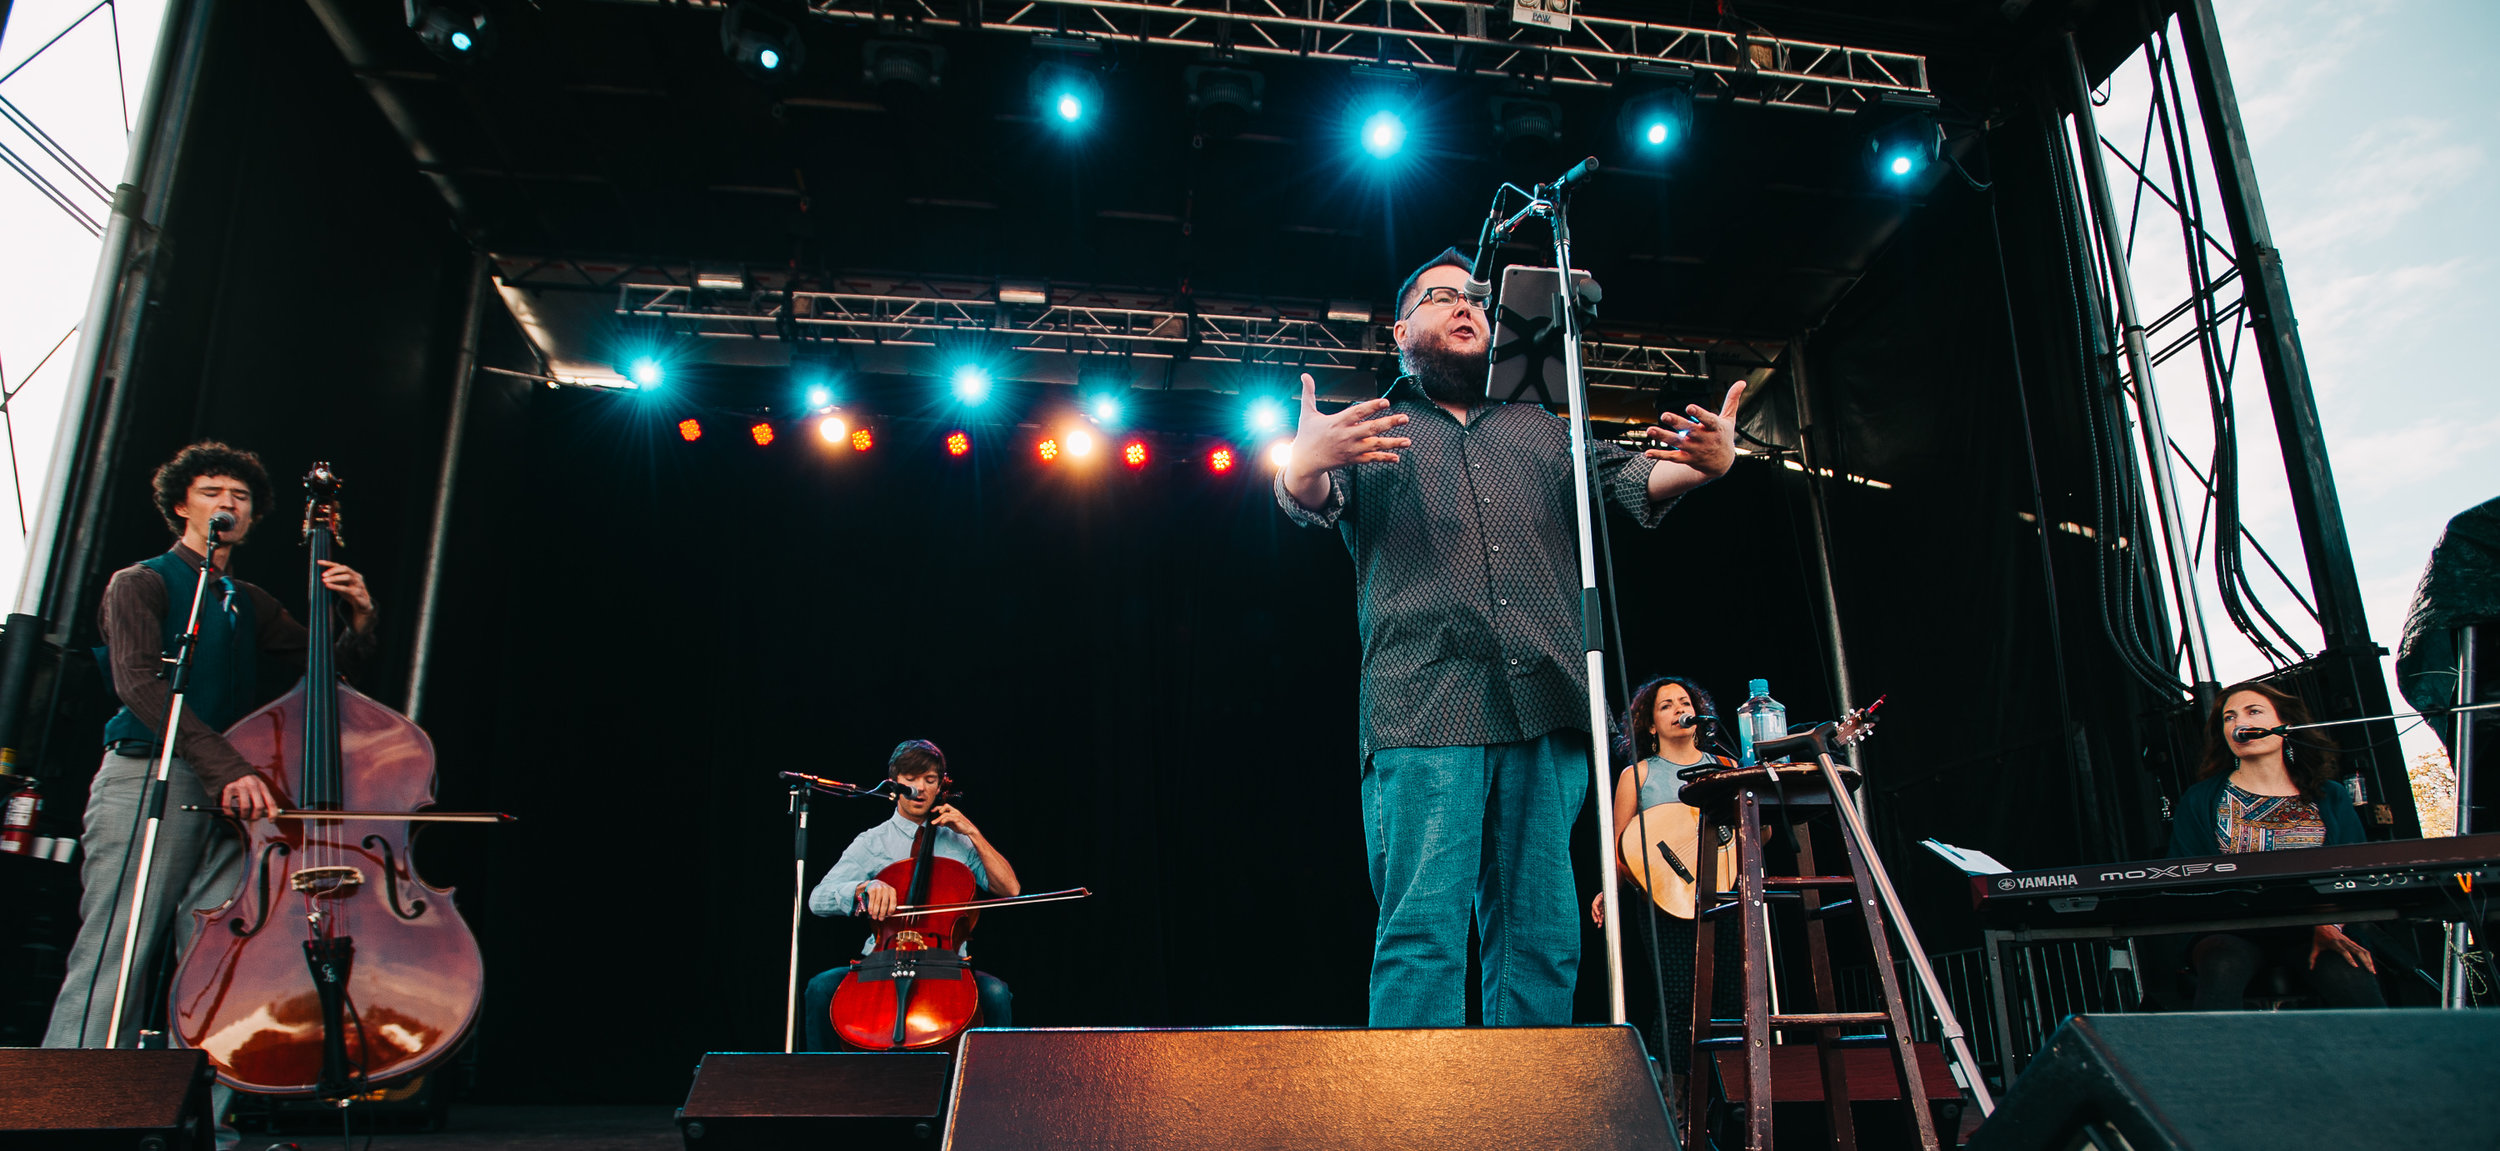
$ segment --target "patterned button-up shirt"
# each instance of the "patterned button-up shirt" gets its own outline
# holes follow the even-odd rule
[[[1412,439],[1397,462],[1357,464],[1328,473],[1330,492],[1320,508],[1306,509],[1284,491],[1281,469],[1274,488],[1279,505],[1297,524],[1338,528],[1354,562],[1361,650],[1361,752],[1364,764],[1381,748],[1487,745],[1588,728],[1569,427],[1565,419],[1532,404],[1478,404],[1463,425],[1426,397],[1410,378],[1390,388],[1391,411],[1411,418],[1393,434]],[[1655,526],[1673,501],[1650,502],[1646,486],[1654,461],[1612,442],[1590,444],[1601,492],[1645,527]]]

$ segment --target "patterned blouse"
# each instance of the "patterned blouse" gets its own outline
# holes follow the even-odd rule
[[[2226,782],[2216,808],[2216,837],[2225,853],[2236,853],[2317,847],[2325,845],[2326,833],[2324,818],[2315,802],[2299,796],[2260,795]]]

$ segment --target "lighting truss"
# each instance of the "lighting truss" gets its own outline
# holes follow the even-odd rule
[[[749,339],[765,337],[891,347],[936,347],[946,338],[977,334],[998,339],[1007,350],[1039,354],[1106,355],[1299,368],[1372,369],[1393,352],[1386,325],[1327,319],[1323,302],[1256,302],[1203,297],[1187,303],[1149,294],[1056,285],[1049,305],[1001,305],[987,282],[855,277],[823,289],[762,288],[738,293],[703,292],[639,269],[614,281],[615,314],[663,324],[674,336]],[[1611,327],[1592,331],[1584,361],[1591,387],[1652,391],[1667,380],[1710,380],[1711,352],[1707,346],[1640,330]]]
[[[1880,92],[1929,92],[1926,59],[1921,55],[1575,13],[1565,31],[1513,24],[1493,4],[1453,0],[808,0],[817,17],[840,22],[1092,37],[1119,42],[1401,67],[1423,72],[1537,75],[1563,86],[1609,87],[1629,63],[1681,65],[1693,69],[1699,96],[1822,112],[1851,112]]]

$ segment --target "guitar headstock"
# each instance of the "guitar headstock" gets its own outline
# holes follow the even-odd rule
[[[1871,733],[1877,721],[1875,713],[1889,697],[1883,695],[1865,707],[1848,711],[1840,722],[1837,734],[1841,744],[1845,746],[1854,745]]]
[[[307,499],[302,533],[308,541],[316,527],[327,532],[334,543],[343,543],[340,533],[339,493],[344,485],[327,461],[314,463],[303,479]]]

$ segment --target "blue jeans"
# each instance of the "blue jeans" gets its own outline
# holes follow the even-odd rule
[[[806,1051],[831,1052],[843,1049],[830,1020],[830,1006],[838,987],[852,970],[847,964],[819,973],[808,982],[803,998],[802,1017]],[[1012,993],[1004,981],[985,973],[973,972],[983,1016],[982,1027],[1012,1027]]]
[[[1380,749],[1372,754],[1362,777],[1362,800],[1372,885],[1380,908],[1370,980],[1369,1021],[1373,1027],[1447,1027],[1464,1025],[1467,920],[1472,909],[1479,938],[1481,1020],[1495,1026],[1570,1024],[1580,947],[1578,904],[1567,838],[1591,785],[1585,735],[1566,730],[1531,740],[1488,746]]]

